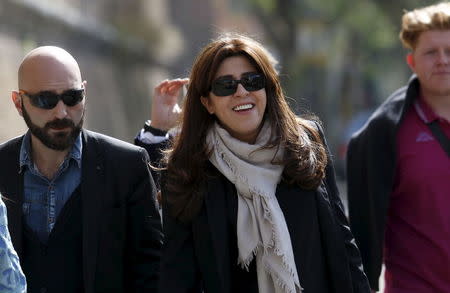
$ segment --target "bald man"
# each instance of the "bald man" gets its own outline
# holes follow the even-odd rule
[[[58,47],[45,46],[34,49],[25,56],[18,71],[18,90],[12,92],[12,101],[19,114],[23,117],[28,129],[24,135],[0,145],[0,189],[8,210],[8,221],[12,242],[19,256],[28,284],[28,292],[69,293],[118,292],[155,292],[158,278],[160,250],[162,241],[161,224],[155,198],[156,194],[154,183],[148,168],[148,155],[143,149],[107,136],[83,129],[83,122],[85,113],[87,84],[82,78],[77,62],[68,52]]]

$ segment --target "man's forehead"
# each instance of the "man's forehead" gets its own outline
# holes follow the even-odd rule
[[[450,29],[446,30],[430,30],[422,32],[419,36],[416,43],[415,49],[421,48],[425,48],[437,46],[443,46],[447,47],[450,46]]]
[[[52,91],[58,91],[75,88],[80,88],[82,84],[81,77],[69,70],[62,70],[59,68],[47,68],[44,70],[39,70],[42,68],[30,68],[30,70],[25,70],[20,83],[20,89],[26,90],[32,92],[47,90]]]

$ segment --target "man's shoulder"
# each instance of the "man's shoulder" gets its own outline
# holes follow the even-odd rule
[[[398,113],[400,111],[400,107],[403,106],[406,100],[406,96],[409,86],[410,85],[406,85],[402,87],[393,92],[382,104],[374,111],[373,118],[387,116],[392,113]]]
[[[105,150],[106,152],[116,156],[121,154],[134,153],[138,153],[142,152],[143,148],[130,143],[108,135],[89,130],[83,129],[83,137],[84,143],[88,149],[95,145],[100,148]]]
[[[109,147],[118,149],[131,150],[136,150],[142,149],[130,143],[108,135],[96,132],[89,130],[83,130],[84,139],[87,144],[94,142],[95,142],[106,147]]]
[[[90,164],[93,162],[103,164],[104,168],[109,170],[111,175],[112,174],[123,176],[123,181],[126,178],[133,178],[141,176],[146,173],[146,164],[149,160],[147,152],[142,148],[116,138],[103,134],[87,130],[83,130],[83,159],[85,163]]]
[[[16,137],[2,143],[0,143],[0,155],[10,153],[8,152],[14,151],[18,151],[20,148],[22,142],[23,136],[23,135]]]
[[[14,138],[0,144],[0,174],[1,176],[0,181],[3,188],[4,182],[10,180],[5,178],[12,178],[8,175],[15,176],[14,174],[18,174],[17,171],[19,167],[19,161],[20,151],[23,136],[18,137]],[[12,169],[16,172],[11,172]]]

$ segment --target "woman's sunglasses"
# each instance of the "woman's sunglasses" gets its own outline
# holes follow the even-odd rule
[[[211,89],[212,93],[217,96],[228,96],[234,94],[237,90],[239,82],[247,91],[257,91],[263,89],[265,86],[265,78],[263,74],[257,73],[251,73],[243,76],[240,80],[236,80],[229,78],[220,78],[214,81],[213,81]]]
[[[64,104],[71,107],[76,105],[81,102],[84,98],[85,94],[84,93],[84,89],[71,89],[59,94],[49,91],[43,91],[36,94],[29,94],[22,90],[19,91],[20,94],[26,96],[30,99],[30,103],[34,106],[43,109],[53,109],[57,105],[60,100],[62,100]]]

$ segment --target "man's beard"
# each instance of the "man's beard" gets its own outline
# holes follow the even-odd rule
[[[84,120],[84,110],[80,121],[76,126],[71,119],[56,119],[46,123],[44,127],[40,127],[33,123],[25,108],[26,107],[22,107],[23,118],[31,133],[43,143],[47,147],[51,149],[59,151],[63,151],[68,149],[72,147],[78,136],[82,128]],[[69,127],[71,128],[70,132],[63,131],[54,133],[54,135],[50,134],[50,128],[63,128],[65,127]]]

